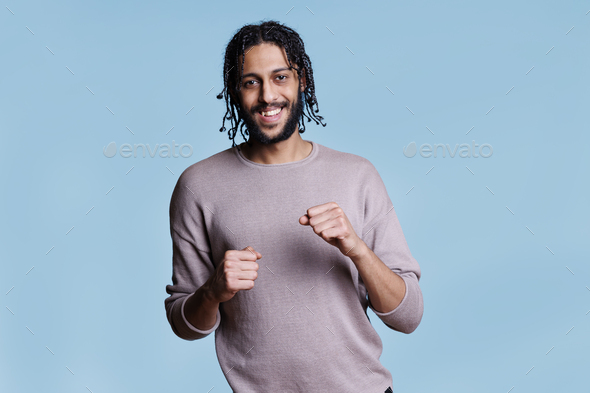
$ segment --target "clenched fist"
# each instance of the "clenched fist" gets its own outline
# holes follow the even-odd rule
[[[259,253],[255,251],[249,246],[241,250],[229,250],[225,252],[224,258],[220,264],[216,269],[214,275],[210,278],[208,286],[213,300],[219,303],[230,300],[239,290],[248,290],[254,288],[254,281],[258,275],[257,271],[259,266],[256,261],[263,256]]]

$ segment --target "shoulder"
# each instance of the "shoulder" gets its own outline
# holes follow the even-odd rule
[[[374,164],[368,159],[359,155],[340,151],[320,145],[321,155],[323,161],[320,170],[329,174],[330,178],[341,179],[345,179],[350,186],[357,190],[357,197],[365,202],[365,215],[378,214],[367,207],[367,205],[375,205],[378,210],[383,208],[386,205],[390,205],[388,192],[384,181]]]
[[[201,160],[191,165],[184,170],[179,177],[177,186],[186,186],[197,185],[200,189],[210,183],[214,183],[221,180],[221,176],[224,172],[231,171],[232,167],[236,165],[236,159],[235,154],[232,148],[228,148],[209,157]]]
[[[349,174],[355,174],[359,180],[363,182],[368,180],[370,181],[380,177],[378,171],[369,159],[356,154],[345,152],[330,148],[326,146],[318,144],[321,151],[320,157],[321,165],[334,169],[338,169]]]
[[[192,201],[206,191],[215,189],[224,178],[223,174],[233,170],[236,163],[236,158],[232,148],[228,148],[211,156],[194,163],[188,167],[181,173],[173,190],[172,201],[177,203],[189,196]]]

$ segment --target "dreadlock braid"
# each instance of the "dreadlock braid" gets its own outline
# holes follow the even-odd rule
[[[239,126],[240,135],[246,140],[243,130],[245,126],[239,108],[239,103],[229,91],[235,92],[241,90],[241,86],[245,56],[244,50],[265,42],[272,43],[284,49],[291,68],[296,70],[300,79],[302,71],[306,79],[306,86],[303,93],[307,109],[307,114],[303,113],[299,123],[299,132],[304,134],[305,130],[303,115],[307,118],[309,122],[313,119],[316,124],[328,125],[322,122],[323,116],[317,115],[319,108],[316,96],[311,61],[305,50],[303,41],[296,31],[278,22],[270,20],[256,25],[245,25],[235,34],[226,47],[223,72],[224,88],[221,93],[217,95],[217,99],[225,98],[226,104],[226,111],[220,132],[226,131],[225,124],[226,119],[231,122],[231,127],[228,131],[228,137],[232,142],[232,147],[236,146],[235,139]],[[242,58],[241,64],[237,65],[240,54]],[[293,64],[297,65],[296,69]]]

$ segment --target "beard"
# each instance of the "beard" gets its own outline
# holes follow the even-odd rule
[[[268,137],[259,127],[255,120],[258,110],[265,107],[256,106],[253,111],[249,112],[245,111],[240,107],[241,116],[247,129],[247,133],[254,139],[263,144],[273,144],[288,139],[294,133],[303,114],[304,108],[304,96],[303,92],[299,91],[297,100],[290,105],[289,110],[289,115],[280,133],[273,137]],[[270,106],[279,106],[286,109],[288,103],[282,103],[279,105],[267,105]],[[277,124],[270,127],[271,128],[279,127],[279,125]]]

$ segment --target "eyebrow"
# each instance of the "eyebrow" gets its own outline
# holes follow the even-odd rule
[[[288,67],[281,67],[283,68],[279,68],[272,71],[273,74],[279,72],[283,71],[287,71],[291,69]],[[254,73],[243,74],[242,78],[250,77],[251,76],[258,77],[258,74]]]

